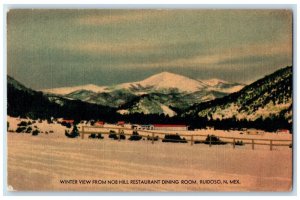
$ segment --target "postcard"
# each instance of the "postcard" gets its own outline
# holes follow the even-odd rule
[[[28,191],[67,192],[75,191],[86,192],[266,192],[291,192],[293,183],[293,24],[292,20],[293,10],[282,9],[196,9],[10,9],[7,13],[7,184],[9,191],[17,192]]]

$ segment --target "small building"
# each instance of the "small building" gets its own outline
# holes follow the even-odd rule
[[[124,127],[125,123],[125,121],[119,121],[118,120],[117,125],[120,126]]]
[[[105,123],[104,121],[99,121],[95,122],[96,127],[97,126],[99,126],[103,127]]]
[[[281,134],[288,134],[291,132],[287,129],[278,129],[276,132],[276,133]]]
[[[154,126],[150,124],[151,125],[141,125],[140,128],[141,126],[141,130],[153,130],[154,128]]]
[[[178,131],[184,131],[188,130],[188,127],[186,125],[180,124],[153,124],[152,127],[153,125],[153,129],[150,130],[163,130]]]
[[[74,123],[74,120],[67,119],[63,119],[61,122],[61,123],[65,123],[72,124]]]

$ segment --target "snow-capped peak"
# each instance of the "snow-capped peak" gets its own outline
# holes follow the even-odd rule
[[[108,88],[104,86],[99,86],[92,84],[88,84],[86,85],[70,87],[53,88],[51,89],[44,89],[43,92],[56,94],[63,95],[69,94],[75,91],[82,90],[86,90],[94,92],[103,92]]]
[[[186,92],[191,93],[196,92],[202,90],[213,91],[211,90],[217,91],[221,90],[226,93],[234,92],[243,88],[238,84],[236,88],[233,87],[236,85],[232,85],[226,81],[218,79],[199,80],[195,80],[182,75],[177,74],[168,72],[160,72],[162,73],[155,74],[143,80],[135,82],[124,83],[113,86],[99,86],[92,84],[71,87],[67,87],[48,89],[43,90],[43,92],[57,94],[62,95],[66,95],[76,91],[83,90],[91,91],[97,93],[106,92],[110,92],[115,90],[124,89],[128,89],[138,95],[142,92],[149,92],[145,90],[147,88],[151,90],[160,90],[177,89],[181,92]],[[225,91],[225,89],[230,89],[230,91]]]
[[[214,78],[213,79],[201,80],[199,80],[211,87],[213,87],[217,86],[221,84],[228,84],[228,82],[226,81]]]
[[[152,87],[155,89],[168,89],[173,88],[177,89],[181,91],[189,92],[193,92],[198,91],[198,90],[203,88],[204,86],[201,82],[189,78],[184,76],[168,72],[163,72],[158,74],[157,74],[150,76],[150,77],[138,82],[128,83],[126,83],[119,85],[119,88],[128,88],[133,86]]]

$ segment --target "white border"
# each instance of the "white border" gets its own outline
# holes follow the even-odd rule
[[[31,0],[3,0],[0,5],[1,15],[0,24],[3,28],[1,33],[0,44],[3,47],[0,51],[0,56],[2,65],[0,87],[0,91],[3,97],[6,92],[6,86],[5,82],[6,76],[6,56],[5,54],[6,50],[5,17],[5,9],[9,7],[20,8],[100,8],[140,8],[142,7],[151,8],[213,8],[281,8],[289,5],[286,4],[294,4],[294,61],[293,65],[294,69],[294,105],[296,108],[294,114],[294,124],[298,125],[298,107],[296,106],[297,100],[297,94],[299,94],[299,81],[296,81],[298,71],[297,68],[297,58],[300,54],[297,50],[297,40],[296,33],[298,33],[299,25],[299,16],[295,14],[299,8],[298,0],[287,0],[283,1],[267,0],[252,0],[250,5],[248,1],[231,0],[226,2],[219,0],[204,1],[188,0],[182,1],[176,0],[168,0],[163,2],[158,0],[137,1],[137,0],[130,1],[118,0],[113,0],[105,2],[99,2],[95,0],[84,0],[86,1],[76,0],[71,1],[65,0],[49,0],[45,1]],[[249,195],[242,198],[253,198],[253,195],[260,195],[265,199],[265,195],[272,195],[272,199],[284,198],[282,195],[291,195],[290,193],[210,193],[201,193],[154,193],[154,195],[174,195],[179,196],[178,198],[183,195],[198,195],[223,196],[222,199],[240,199],[239,195]],[[3,143],[6,129],[6,99],[0,97],[0,104],[3,105],[0,114],[0,131],[0,142]],[[71,199],[81,199],[85,195],[99,195],[99,193],[56,193],[55,195],[63,195],[62,198],[66,198],[66,195],[77,195]],[[136,199],[141,197],[131,197],[126,195],[153,195],[153,193],[100,193],[100,195],[125,195],[131,199]],[[5,163],[3,159],[0,159],[0,166],[3,167],[0,171],[0,175],[4,181],[0,181],[0,187],[3,189],[7,178],[3,177],[3,169]],[[23,193],[21,195],[54,195],[52,193]],[[4,155],[7,151],[0,147],[0,155]],[[298,196],[287,196],[283,199],[296,199]],[[294,166],[299,166],[299,160],[294,158],[295,161]],[[25,196],[25,199],[39,198],[41,197],[35,196],[36,197]],[[18,198],[18,196],[6,196],[3,198]],[[295,126],[294,135],[297,135],[297,126]],[[295,189],[294,187],[294,191],[298,191],[299,185],[298,183]],[[294,178],[295,183],[298,178],[298,174],[296,174],[297,178],[295,176]],[[88,198],[98,198],[100,197],[91,196]],[[297,137],[296,143],[298,144],[299,137]],[[42,197],[48,199],[54,197]],[[3,190],[1,190],[1,195],[3,195]],[[298,195],[296,193],[292,193],[292,195]],[[147,199],[152,197],[142,197]],[[205,3],[200,5],[197,3]],[[295,148],[295,153],[298,151]],[[238,5],[231,5],[233,4],[240,4]],[[228,195],[235,195],[232,197]],[[203,196],[199,198],[204,198]]]

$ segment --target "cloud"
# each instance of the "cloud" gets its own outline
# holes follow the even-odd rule
[[[234,65],[238,66],[242,62],[245,62],[245,58],[247,58],[246,61],[250,63],[256,60],[253,58],[261,57],[262,59],[267,58],[274,56],[279,56],[289,58],[292,62],[292,43],[288,41],[275,44],[268,43],[262,44],[255,44],[244,46],[240,46],[229,48],[220,49],[214,48],[208,49],[204,55],[196,55],[191,57],[185,58],[178,58],[170,60],[160,61],[158,62],[154,61],[151,63],[143,63],[145,62],[137,63],[127,63],[127,67],[138,68],[136,67],[151,68],[158,68],[163,67],[167,68],[178,67],[197,67],[206,68],[204,67],[212,68],[222,68],[226,69],[230,63],[232,67]],[[235,62],[238,60],[241,62]],[[254,59],[249,59],[251,57]]]
[[[106,62],[115,67],[123,67],[129,64],[134,64],[160,62],[164,61],[168,62],[175,59],[192,57],[201,53],[205,53],[206,49],[202,48],[203,44],[197,41],[181,42],[183,41],[173,42],[168,41],[166,42],[161,42],[150,40],[143,40],[129,40],[122,42],[105,42],[99,43],[98,41],[90,42],[86,42],[62,44],[56,45],[54,51],[57,52],[62,52],[73,57],[90,58],[90,60],[97,60],[102,62]],[[65,57],[62,59],[66,59]]]
[[[247,44],[248,45],[241,44],[229,47],[225,46],[221,48],[217,46],[206,46],[205,44],[194,42],[165,43],[159,43],[151,41],[135,40],[120,43],[112,42],[89,42],[77,44],[70,44],[58,46],[61,52],[66,49],[70,54],[70,58],[63,56],[61,62],[73,60],[77,62],[82,62],[86,66],[91,65],[95,67],[107,68],[138,69],[152,70],[162,68],[169,70],[179,68],[184,68],[187,70],[193,68],[210,70],[214,69],[225,70],[241,70],[247,67],[252,68],[253,66],[272,65],[277,66],[281,65],[283,66],[292,64],[292,43],[289,38],[283,41]]]
[[[145,41],[135,41],[119,43],[107,42],[100,43],[96,41],[97,42],[88,42],[76,44],[71,44],[57,45],[56,47],[60,49],[71,50],[69,51],[77,52],[85,54],[108,54],[115,55],[127,53],[134,53],[143,51],[159,49],[160,45]]]
[[[94,25],[92,26],[107,25],[123,23],[134,22],[152,18],[153,19],[158,18],[165,17],[171,14],[173,14],[167,10],[124,10],[121,12],[115,12],[115,10],[109,10],[110,12],[106,15],[98,15],[96,14],[88,16],[84,16],[78,19],[77,21],[79,25]]]
[[[100,84],[109,84],[124,77],[123,81],[131,81],[134,77],[143,75],[143,77],[164,70],[186,74],[195,77],[201,76],[205,78],[216,77],[216,72],[219,77],[226,77],[221,74],[228,74],[237,79],[244,78],[255,80],[263,74],[269,73],[292,62],[292,16],[290,11],[280,10],[185,10],[178,9],[172,10],[111,10],[107,9],[93,10],[80,9],[76,10],[27,10],[10,12],[8,23],[8,72],[14,74],[19,77],[26,76],[26,84],[40,87],[42,80],[44,85],[56,83],[63,86],[74,77],[79,77],[78,82],[94,81]],[[241,76],[243,70],[249,74]],[[41,77],[39,81],[35,81],[37,76]],[[51,79],[48,78],[51,71]],[[115,77],[118,73],[121,77]],[[93,75],[94,79],[88,78]]]

